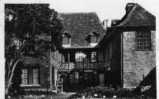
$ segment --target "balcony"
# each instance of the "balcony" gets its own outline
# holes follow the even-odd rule
[[[60,67],[60,71],[65,71],[80,70],[92,70],[107,69],[109,66],[109,64],[105,62],[98,62],[88,63],[80,62],[77,62],[73,63],[62,63]]]

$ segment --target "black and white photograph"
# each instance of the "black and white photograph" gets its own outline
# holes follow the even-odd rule
[[[147,5],[136,0],[93,0],[47,0],[50,2],[41,2],[17,3],[19,2],[4,3],[4,55],[4,92],[3,92],[5,99],[157,99],[157,92],[156,69],[157,65],[156,52],[156,15],[150,8],[151,4]]]

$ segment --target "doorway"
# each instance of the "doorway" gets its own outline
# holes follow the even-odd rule
[[[105,81],[104,80],[104,73],[100,73],[99,76],[99,85],[103,86]]]

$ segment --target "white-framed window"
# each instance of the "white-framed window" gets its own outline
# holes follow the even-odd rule
[[[136,50],[141,51],[147,50],[151,50],[151,32],[149,31],[139,31],[141,32],[136,32]]]
[[[89,42],[93,43],[96,43],[97,41],[97,36],[96,35],[92,35],[91,37],[91,41]]]
[[[71,35],[67,32],[65,32],[62,36],[62,46],[65,47],[70,47],[71,45]]]
[[[28,83],[28,70],[26,69],[22,69],[22,83],[23,85],[27,85]]]
[[[96,58],[97,56],[96,52],[91,52],[91,62],[96,62]]]
[[[77,52],[75,55],[75,58],[76,62],[83,62],[86,57],[86,54],[85,54],[81,52]]]
[[[23,68],[22,71],[21,79],[22,78],[21,84],[24,85],[39,85],[40,84],[39,73],[39,68]]]
[[[63,44],[65,45],[70,44],[70,38],[66,36],[64,36],[63,39]]]

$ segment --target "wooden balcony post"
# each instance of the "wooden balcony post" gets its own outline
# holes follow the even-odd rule
[[[69,71],[70,59],[70,52],[68,52],[68,69]]]

